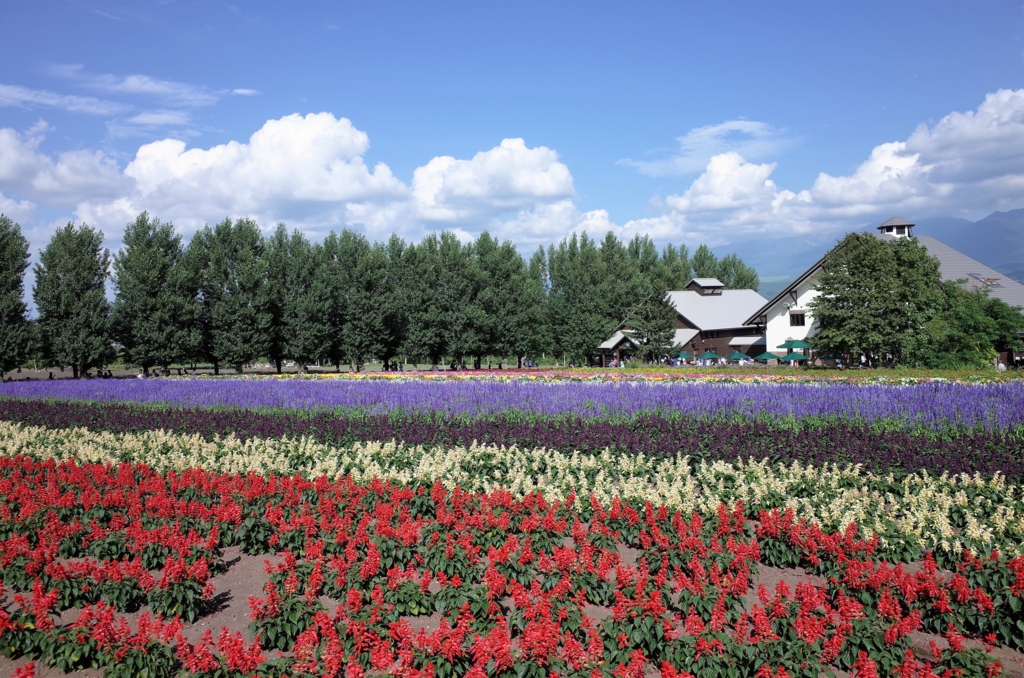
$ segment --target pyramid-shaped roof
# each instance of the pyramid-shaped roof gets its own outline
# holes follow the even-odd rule
[[[876,228],[883,229],[890,226],[897,226],[895,227],[903,226],[907,226],[912,227],[916,225],[899,216],[894,216],[889,219]]]

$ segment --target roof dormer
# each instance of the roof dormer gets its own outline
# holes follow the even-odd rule
[[[912,237],[912,228],[916,225],[898,216],[893,216],[881,225],[877,227],[880,233],[897,237]]]
[[[685,287],[686,290],[693,291],[703,295],[720,295],[724,288],[724,284],[715,278],[693,278]]]

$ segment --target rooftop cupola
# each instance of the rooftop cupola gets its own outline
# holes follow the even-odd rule
[[[912,237],[912,228],[916,225],[898,216],[893,216],[882,224],[877,227],[880,233],[890,235],[894,237]]]
[[[685,289],[696,292],[702,295],[720,295],[724,288],[724,284],[715,278],[694,278],[686,285]]]

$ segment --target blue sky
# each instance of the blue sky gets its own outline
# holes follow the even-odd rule
[[[5,7],[0,61],[0,209],[19,221],[37,249],[58,224],[82,220],[102,228],[115,248],[124,223],[142,208],[173,222],[186,234],[226,216],[253,216],[267,229],[279,220],[318,236],[348,226],[378,239],[396,231],[414,240],[429,230],[452,229],[471,237],[485,228],[529,250],[574,231],[648,233],[660,242],[729,246],[864,226],[897,213],[914,220],[937,216],[981,217],[995,210],[1024,207],[1024,8],[1009,2],[719,3],[368,3],[42,2]]]

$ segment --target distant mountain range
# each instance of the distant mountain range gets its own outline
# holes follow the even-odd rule
[[[1024,208],[1005,212],[996,212],[976,222],[954,217],[923,219],[917,222],[913,232],[917,235],[928,235],[1024,284]],[[723,255],[734,252],[758,271],[762,282],[759,292],[767,298],[771,298],[822,256],[845,235],[845,231],[829,231],[824,233],[773,239],[757,239],[715,248],[716,254]],[[877,224],[864,226],[864,231],[872,231]],[[904,214],[905,218],[915,221],[912,215]]]

